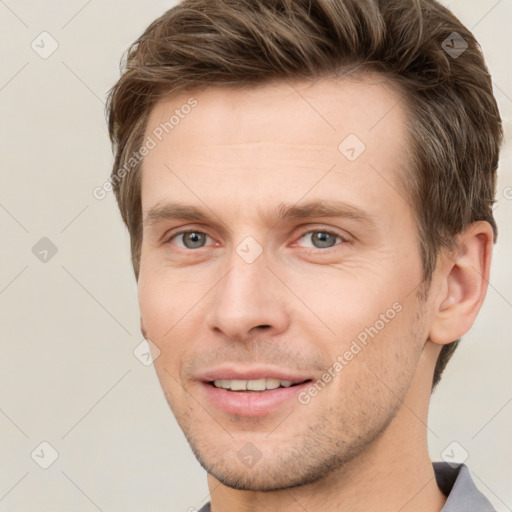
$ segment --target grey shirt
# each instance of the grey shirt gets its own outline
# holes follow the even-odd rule
[[[466,465],[461,464],[454,468],[445,462],[434,462],[433,465],[436,481],[440,490],[447,496],[447,500],[441,512],[496,512],[487,498],[478,490],[473,481]],[[208,503],[198,512],[210,512],[210,503]]]

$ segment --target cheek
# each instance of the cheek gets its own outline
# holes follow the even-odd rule
[[[146,273],[141,272],[139,276],[138,289],[138,299],[141,317],[142,322],[149,337],[156,341],[160,339],[161,333],[165,328],[169,329],[172,318],[172,314],[167,314],[172,311],[172,304],[170,300],[170,294],[164,293],[164,287],[160,284],[158,280],[148,277]]]
[[[184,349],[187,345],[183,339],[183,334],[180,330],[183,324],[179,321],[183,315],[180,305],[180,294],[169,292],[168,283],[162,280],[141,271],[138,286],[138,296],[141,318],[146,334],[158,348],[160,354],[154,361],[154,368],[167,401],[172,410],[175,411],[176,399],[180,392],[179,385],[179,362],[184,358]]]
[[[173,389],[180,378],[180,364],[186,359],[189,352],[198,338],[199,326],[204,325],[203,319],[199,317],[201,310],[200,304],[208,289],[208,284],[202,275],[200,279],[177,278],[177,273],[166,269],[158,270],[141,267],[138,285],[138,298],[142,324],[148,337],[155,343],[160,351],[160,355],[155,362],[155,369],[165,388]]]
[[[329,330],[333,340],[344,340],[356,338],[360,333],[364,333],[366,329],[373,329],[376,324],[377,331],[388,330],[395,321],[403,307],[403,296],[396,280],[392,282],[388,277],[372,272],[366,280],[338,269],[332,269],[331,275],[322,275],[312,276],[308,280],[300,279],[290,280],[290,286],[305,305],[297,302],[297,311],[304,311],[306,315],[299,315],[304,319],[313,320],[313,326],[318,328],[323,326]],[[305,306],[309,311],[304,310]]]
[[[200,298],[202,289],[194,276],[194,272],[189,272],[187,278],[183,278],[183,272],[172,271],[160,263],[154,265],[149,257],[141,265],[138,284],[138,301],[142,320],[149,335],[160,341],[174,330],[173,326],[179,322],[182,318],[186,319],[187,313]]]
[[[339,374],[343,377],[337,381],[336,389],[348,406],[361,411],[361,418],[367,413],[363,411],[371,411],[368,421],[372,420],[371,416],[397,408],[405,396],[414,376],[424,342],[424,334],[422,325],[417,319],[418,315],[417,304],[405,302],[396,310],[384,317],[387,321],[380,319],[371,321],[362,328],[356,328],[357,334],[348,337],[345,346],[337,348],[336,353],[342,356],[344,369]],[[382,312],[386,315],[386,309]]]
[[[391,387],[396,380],[408,381],[424,343],[423,334],[420,330],[418,305],[411,291],[404,292],[403,283],[382,278],[379,282],[365,283],[353,280],[339,281],[339,289],[311,295],[310,307],[329,328],[331,332],[319,339],[318,332],[319,321],[315,320],[314,325],[303,324],[301,330],[306,331],[311,342],[321,344],[321,350],[328,352],[331,363],[340,362],[343,369],[339,372],[345,376],[338,380],[340,388],[346,388],[347,382],[342,385],[341,381],[348,378],[359,389],[377,386],[382,392],[386,386],[379,380],[381,379]]]

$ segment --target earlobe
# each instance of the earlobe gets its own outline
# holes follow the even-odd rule
[[[456,249],[449,254],[441,253],[437,268],[439,272],[435,279],[441,280],[429,337],[432,342],[442,345],[450,343],[467,333],[473,324],[484,300],[487,290],[492,256],[493,238],[493,231],[491,225],[485,221],[479,221],[472,224],[462,233],[457,236],[458,245]]]

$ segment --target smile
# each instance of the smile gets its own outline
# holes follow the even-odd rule
[[[281,380],[274,378],[260,378],[262,379],[243,380],[239,379],[227,380],[216,380],[210,383],[217,388],[220,388],[232,391],[248,391],[259,392],[281,388],[286,388],[294,386],[306,381],[299,381]]]

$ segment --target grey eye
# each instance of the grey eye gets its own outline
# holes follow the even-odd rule
[[[185,247],[189,249],[195,249],[203,247],[205,243],[207,235],[204,233],[191,231],[180,234],[180,236]]]
[[[319,248],[328,248],[333,247],[336,243],[337,239],[340,238],[339,236],[329,232],[323,231],[313,231],[303,236],[310,236],[314,247]]]

